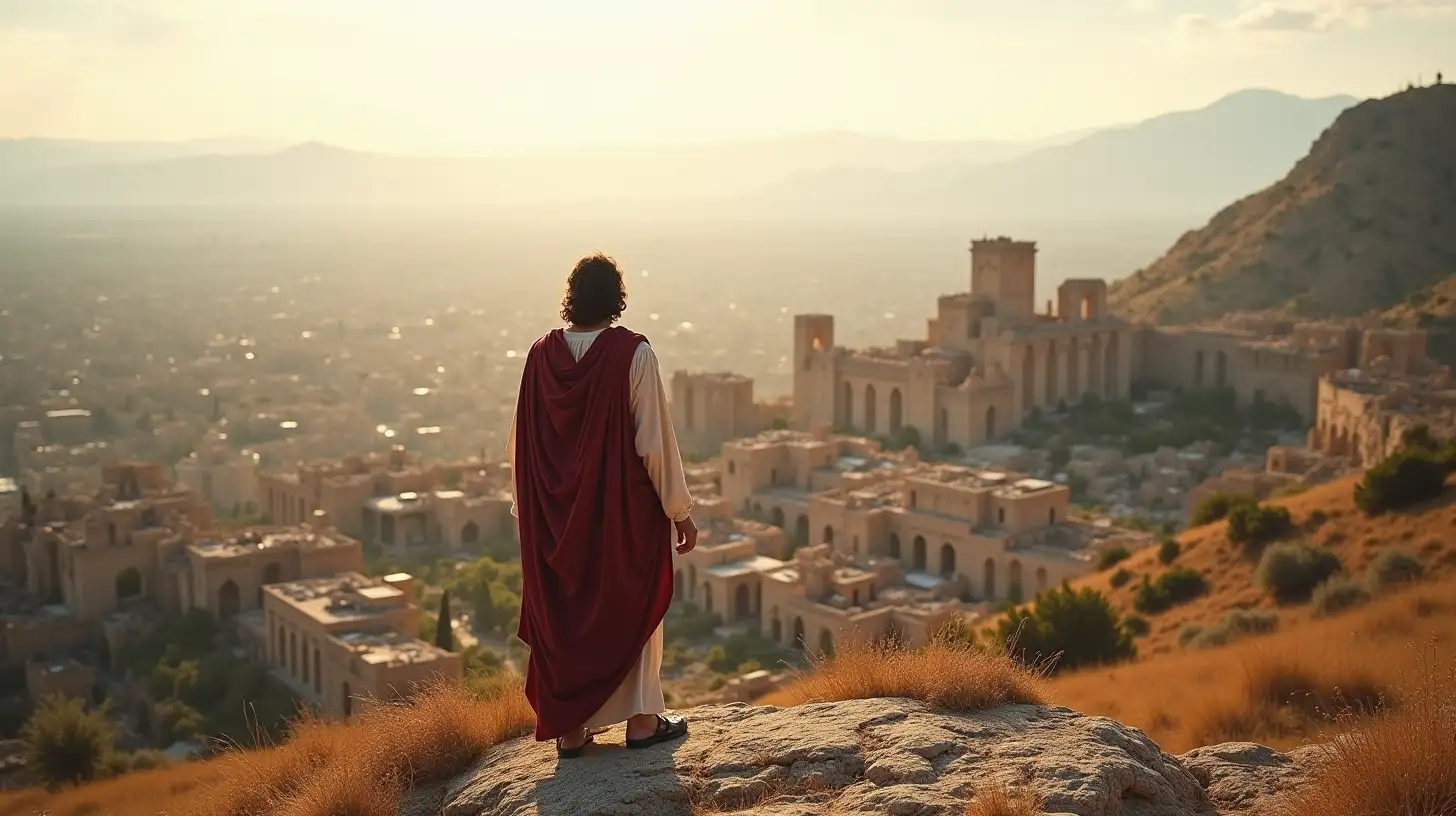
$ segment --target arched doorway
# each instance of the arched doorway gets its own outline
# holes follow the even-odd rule
[[[777,644],[782,643],[782,623],[778,615],[777,609],[775,609],[771,621],[771,636],[773,641]]]
[[[807,645],[804,639],[805,630],[803,621],[801,617],[796,616],[793,623],[792,635],[793,639],[792,645],[801,650],[807,650]]]
[[[902,425],[902,397],[899,388],[893,388],[890,394],[889,401],[889,433],[894,434],[898,433],[901,429]]]
[[[228,620],[236,616],[240,610],[240,594],[239,587],[233,580],[229,579],[222,584],[218,591],[218,615],[221,620]]]
[[[917,571],[925,571],[927,568],[927,545],[923,536],[916,536],[913,542],[913,557],[912,568]]]
[[[901,558],[901,542],[899,536],[892,532],[889,537],[889,557],[898,560]]]
[[[834,653],[834,640],[832,632],[827,629],[822,629],[819,638],[819,654],[824,657],[831,657]]]
[[[785,513],[781,507],[774,507],[771,513],[771,523],[776,527],[783,529],[785,526]]]
[[[1104,354],[1105,363],[1103,367],[1103,375],[1104,379],[1103,396],[1112,399],[1120,398],[1119,387],[1119,379],[1120,373],[1118,363],[1119,342],[1118,335],[1114,333],[1108,336]]]
[[[943,576],[948,577],[954,575],[956,568],[956,556],[954,548],[948,543],[944,543],[941,549],[940,556],[940,571]]]
[[[823,543],[832,545],[834,541],[834,532],[831,525],[826,525],[823,529],[821,541]]]
[[[747,584],[741,584],[735,589],[734,608],[735,618],[742,620],[752,617],[752,611],[751,594]]]
[[[1048,575],[1045,567],[1039,567],[1036,572],[1036,590],[1038,595],[1046,591],[1048,583]]]
[[[128,567],[120,572],[115,579],[115,590],[117,603],[121,603],[141,596],[143,592],[143,586],[141,574],[136,567]]]
[[[877,400],[875,387],[871,384],[865,387],[864,407],[863,411],[864,417],[863,429],[865,433],[873,435],[877,430]]]
[[[992,405],[986,408],[984,425],[985,431],[985,439],[989,441],[995,438],[996,432],[996,407]]]
[[[1013,602],[1020,603],[1023,599],[1022,566],[1019,560],[1012,560],[1009,569],[1009,596]]]
[[[1058,351],[1056,343],[1053,341],[1048,343],[1047,349],[1045,371],[1045,404],[1050,407],[1056,406],[1059,396],[1058,379],[1059,375],[1058,366]]]
[[[854,391],[853,386],[846,381],[843,386],[843,406],[842,423],[847,428],[852,428],[854,425],[854,412],[853,408],[854,396]]]
[[[268,585],[279,583],[282,581],[281,572],[281,566],[275,562],[266,565],[263,571],[261,582],[257,592],[257,605],[260,609],[263,605],[263,588]]]
[[[1035,354],[1033,345],[1028,344],[1025,349],[1025,353],[1022,368],[1022,403],[1023,411],[1028,411],[1035,406]]]
[[[996,566],[993,558],[988,557],[984,562],[983,573],[983,599],[988,601],[996,599]]]
[[[795,544],[807,545],[809,541],[809,521],[807,515],[800,515],[796,521],[795,536]]]
[[[473,547],[479,544],[481,533],[479,526],[473,520],[468,522],[461,528],[460,537],[460,542],[462,547]]]

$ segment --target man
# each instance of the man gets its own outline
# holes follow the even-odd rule
[[[684,737],[688,724],[680,717],[667,717],[659,676],[663,650],[662,621],[673,595],[672,546],[682,555],[696,547],[697,530],[657,360],[645,337],[615,325],[626,307],[625,284],[614,260],[599,254],[582,259],[569,275],[560,313],[567,326],[539,338],[528,354],[507,450],[514,476],[514,513],[519,520],[523,573],[522,605],[518,635],[531,649],[525,691],[537,715],[536,739],[555,739],[559,758],[577,758],[595,733],[625,721],[627,748],[643,748]]]

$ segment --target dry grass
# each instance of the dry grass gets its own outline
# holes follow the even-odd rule
[[[231,753],[213,761],[136,774],[62,792],[22,791],[0,798],[0,816],[42,813],[52,816],[253,816],[396,816],[404,792],[451,778],[465,770],[490,747],[530,731],[535,718],[522,692],[514,685],[482,700],[460,687],[440,686],[423,693],[408,706],[373,705],[349,723],[301,722],[289,742],[267,750]]]
[[[1090,714],[1106,715],[1144,730],[1165,749],[1177,753],[1211,742],[1249,739],[1287,750],[1320,735],[1343,706],[1371,706],[1383,696],[1389,706],[1405,706],[1400,690],[1408,676],[1419,672],[1424,652],[1418,644],[1456,642],[1456,579],[1447,579],[1378,599],[1365,607],[1331,619],[1317,620],[1219,649],[1182,652],[1153,660],[1062,675],[1049,681],[1049,692],[1059,703]]]
[[[1399,709],[1369,722],[1351,713],[1340,717],[1341,732],[1319,743],[1323,761],[1311,782],[1284,798],[1274,809],[1275,816],[1369,816],[1374,813],[1407,816],[1446,816],[1456,812],[1456,684],[1452,672],[1439,673],[1428,663],[1421,681],[1403,690],[1403,701]]]
[[[1045,703],[1043,671],[1026,667],[1008,656],[940,644],[909,650],[890,645],[868,645],[847,646],[834,659],[818,663],[794,682],[762,699],[762,704],[786,706],[871,698],[912,698],[951,711],[974,712],[1010,703]]]
[[[966,809],[966,816],[1037,816],[1043,812],[1041,797],[1029,787],[1012,788],[1005,785],[997,785],[976,793]]]

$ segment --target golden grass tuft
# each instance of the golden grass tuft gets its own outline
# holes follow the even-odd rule
[[[1042,799],[1034,790],[1028,787],[1012,788],[1004,784],[990,787],[976,793],[966,809],[966,816],[1037,816],[1042,813]]]
[[[1397,711],[1385,712],[1373,721],[1363,718],[1360,711],[1344,712],[1338,719],[1340,733],[1328,736],[1315,747],[1324,759],[1308,783],[1284,797],[1273,810],[1274,816],[1369,816],[1374,813],[1407,816],[1445,816],[1456,812],[1456,681],[1451,670],[1439,674],[1428,661],[1424,675],[1412,688],[1403,688],[1403,704]]]
[[[975,712],[1010,703],[1045,703],[1044,672],[1038,668],[1028,668],[1005,654],[935,643],[913,650],[890,644],[849,644],[834,658],[817,662],[812,671],[801,674],[794,682],[762,699],[763,704],[786,706],[876,698],[912,698],[950,711]]]

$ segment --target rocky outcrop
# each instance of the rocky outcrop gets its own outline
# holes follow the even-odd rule
[[[1304,762],[1259,746],[1238,743],[1201,749],[1180,758],[1165,753],[1142,732],[1105,718],[1086,716],[1066,708],[1016,705],[970,715],[946,713],[908,699],[875,699],[783,709],[736,704],[689,711],[691,734],[680,743],[639,751],[623,749],[620,731],[603,735],[584,758],[558,763],[551,745],[519,739],[493,749],[462,777],[435,791],[420,792],[420,809],[452,816],[609,816],[685,816],[728,812],[772,816],[836,815],[959,816],[977,791],[1002,786],[1033,789],[1042,799],[1044,813],[1084,816],[1178,816],[1250,813],[1264,797],[1298,782]]]

